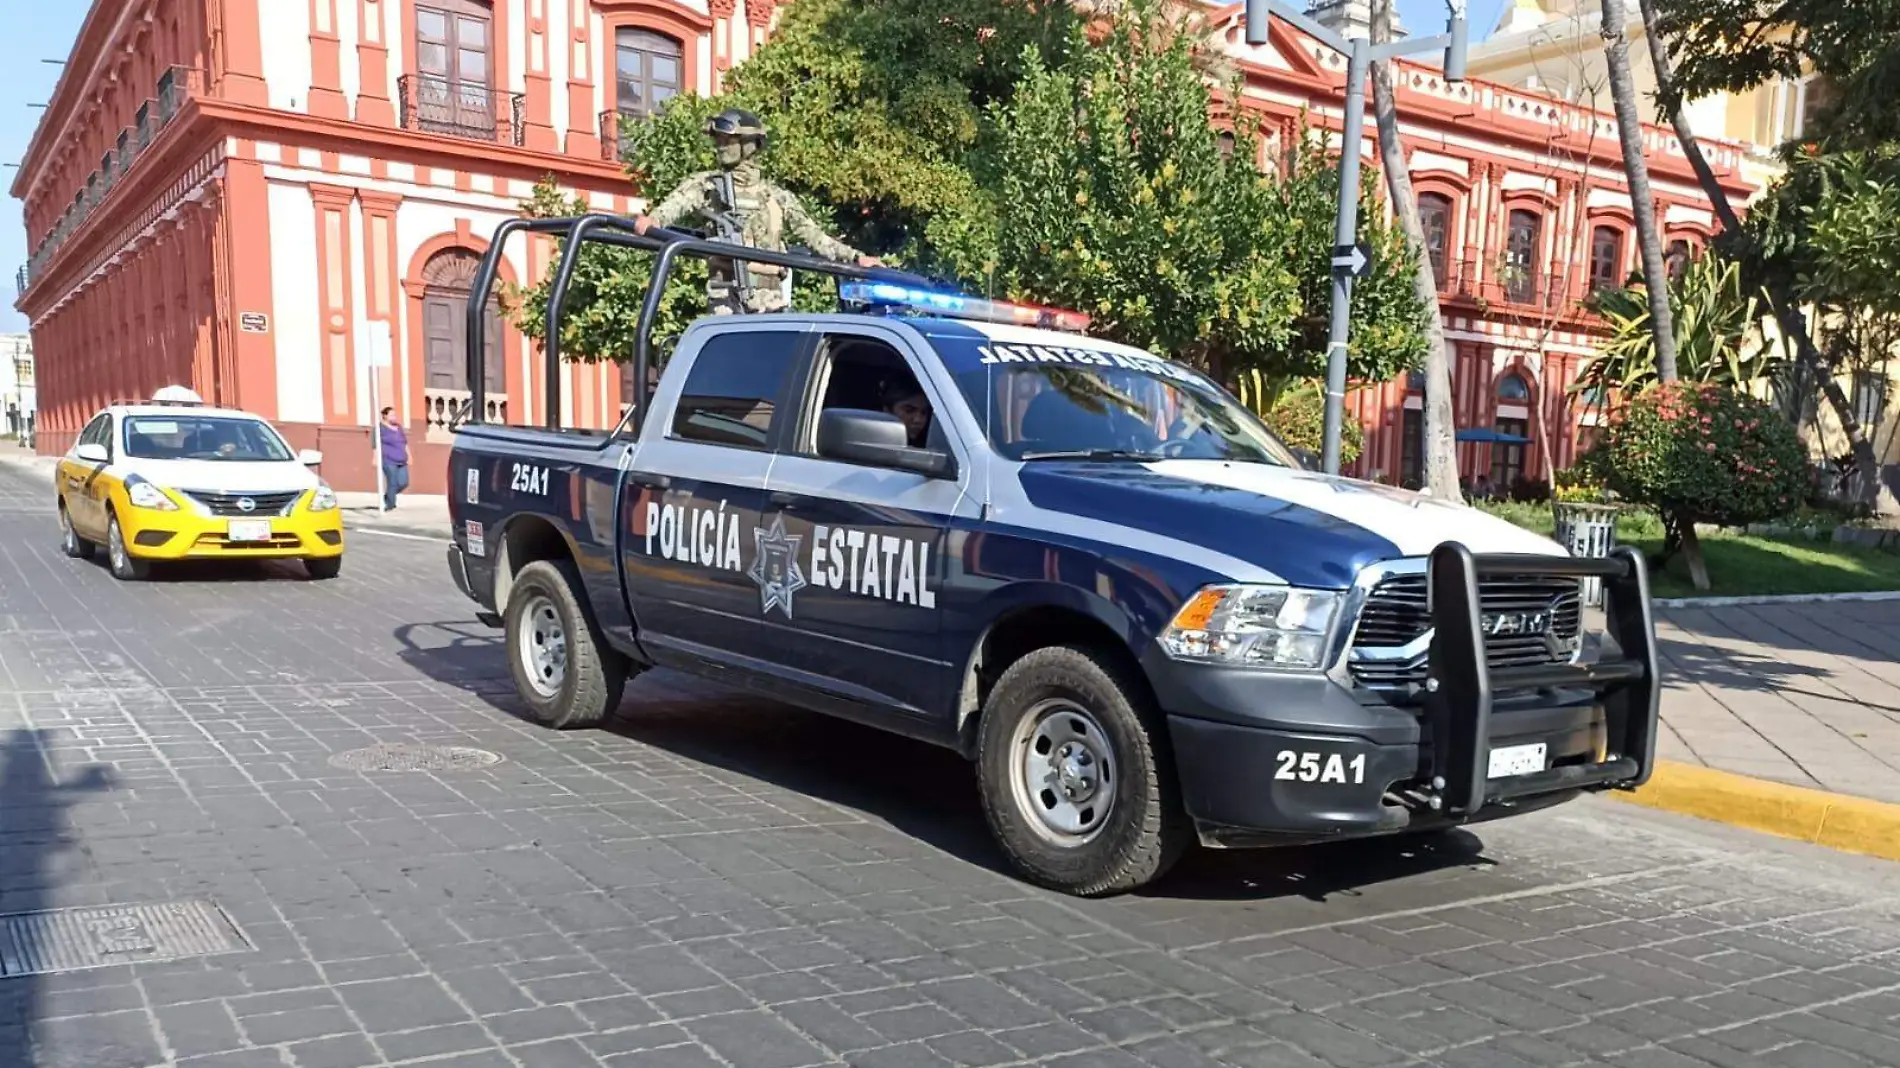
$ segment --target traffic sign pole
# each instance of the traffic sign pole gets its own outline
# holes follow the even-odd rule
[[[1446,78],[1455,82],[1464,80],[1466,52],[1466,0],[1446,0],[1451,13],[1448,33],[1425,39],[1396,41],[1374,46],[1368,37],[1348,39],[1277,0],[1246,0],[1245,39],[1251,45],[1267,44],[1270,16],[1279,16],[1348,58],[1344,106],[1335,248],[1332,264],[1332,297],[1325,392],[1322,462],[1326,474],[1339,474],[1350,328],[1350,304],[1354,278],[1365,270],[1366,254],[1357,244],[1358,191],[1363,137],[1366,80],[1372,63],[1395,56],[1444,49]]]

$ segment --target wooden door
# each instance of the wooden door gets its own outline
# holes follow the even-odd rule
[[[497,127],[497,115],[493,97],[492,42],[492,12],[486,5],[469,0],[433,0],[416,8],[418,84],[417,95],[418,116],[423,129],[467,136],[493,137]]]

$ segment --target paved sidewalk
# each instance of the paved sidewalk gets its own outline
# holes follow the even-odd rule
[[[1658,636],[1665,660],[1664,733],[1658,748],[1662,757],[1769,780],[1900,803],[1900,601],[1756,605],[1658,611]]]
[[[338,494],[340,506],[344,509],[346,528],[381,530],[418,535],[447,538],[449,534],[449,521],[446,495],[399,494],[397,508],[388,512],[382,511],[380,496],[373,492],[342,492]]]

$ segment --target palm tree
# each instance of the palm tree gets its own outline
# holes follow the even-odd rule
[[[1605,39],[1607,67],[1642,260],[1644,278],[1652,282],[1646,288],[1650,305],[1651,328],[1656,340],[1656,359],[1659,378],[1666,383],[1677,379],[1675,340],[1668,298],[1663,249],[1642,139],[1643,131],[1629,61],[1624,0],[1601,0],[1602,15],[1601,36]]]
[[[1434,498],[1462,503],[1458,481],[1450,363],[1438,301],[1438,288],[1409,174],[1409,158],[1400,142],[1394,85],[1390,61],[1378,61],[1372,65],[1372,86],[1380,157],[1395,213],[1418,262],[1414,285],[1420,300],[1429,310],[1425,327],[1427,346],[1425,377],[1424,435],[1425,489]],[[1371,31],[1375,44],[1390,40],[1392,0],[1372,0]],[[1359,151],[1359,146],[1344,146],[1345,151]]]
[[[1873,475],[1879,468],[1873,446],[1837,376],[1837,368],[1817,349],[1798,298],[1778,274],[1768,280],[1768,303],[1783,336],[1796,350],[1796,382],[1817,382],[1848,439],[1858,469],[1867,473],[1861,480],[1862,503],[1885,515],[1900,509],[1879,478]],[[1684,112],[1682,94],[1675,82],[1673,64],[1661,29],[1655,0],[1638,0],[1656,81],[1658,107],[1673,126],[1687,158],[1729,239],[1742,242],[1749,240],[1737,214],[1707,160]]]

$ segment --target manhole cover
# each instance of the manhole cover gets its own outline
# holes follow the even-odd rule
[[[127,963],[160,961],[243,951],[252,948],[221,908],[207,901],[193,900],[152,905],[81,907],[0,916],[0,976],[11,977],[79,970]]]
[[[331,756],[328,761],[332,766],[353,771],[452,771],[488,766],[502,761],[501,755],[489,751],[468,747],[402,743],[391,743],[337,753]]]

